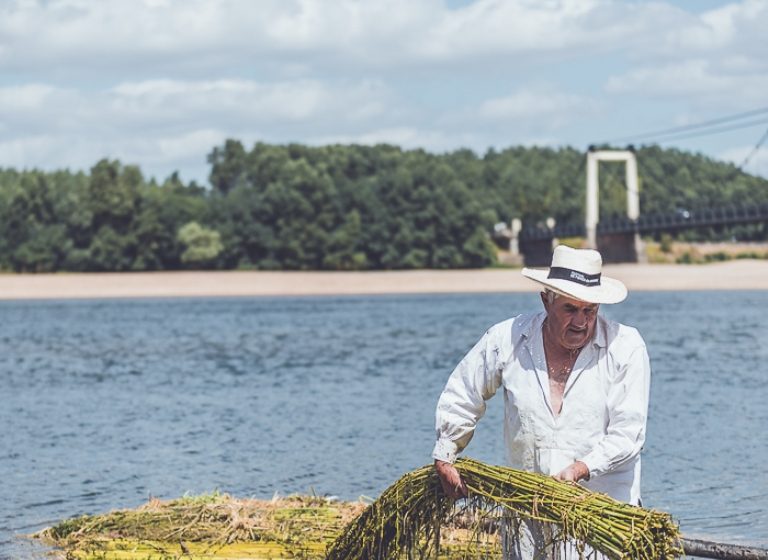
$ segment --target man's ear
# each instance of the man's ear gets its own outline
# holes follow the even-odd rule
[[[549,306],[548,298],[546,292],[541,291],[543,292],[540,293],[540,297],[544,306],[545,310],[549,311],[548,310],[548,304]]]

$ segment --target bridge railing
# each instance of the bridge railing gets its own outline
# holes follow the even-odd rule
[[[727,205],[716,208],[697,210],[677,210],[671,213],[643,214],[635,221],[623,216],[609,216],[600,221],[597,226],[597,235],[641,233],[645,234],[677,231],[702,227],[768,222],[768,204],[739,206]],[[585,237],[586,231],[584,224],[558,224],[553,228],[528,226],[524,226],[520,232],[519,239],[523,241],[538,241],[560,237]]]

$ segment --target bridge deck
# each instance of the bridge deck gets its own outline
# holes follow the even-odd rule
[[[642,233],[670,232],[701,227],[721,226],[753,223],[768,222],[768,204],[747,206],[730,206],[701,210],[679,210],[672,213],[641,215],[638,220],[632,220],[626,217],[611,217],[601,221],[597,227],[598,235]],[[554,228],[538,227],[523,227],[518,238],[522,241],[537,241],[561,237],[586,237],[586,230],[584,224],[558,224]]]

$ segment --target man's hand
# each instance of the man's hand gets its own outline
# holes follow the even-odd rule
[[[453,464],[435,459],[435,468],[439,477],[444,492],[450,499],[457,499],[468,495],[467,489],[458,472]]]
[[[576,461],[554,476],[554,478],[563,482],[571,482],[575,483],[585,479],[589,479],[589,470],[586,464],[580,461]]]

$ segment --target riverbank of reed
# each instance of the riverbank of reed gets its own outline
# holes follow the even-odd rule
[[[389,488],[346,529],[330,548],[327,560],[395,560],[404,554],[410,557],[432,557],[441,551],[442,528],[454,524],[457,518],[468,519],[469,538],[462,547],[480,552],[489,547],[485,532],[506,523],[510,532],[524,531],[525,521],[531,520],[544,524],[547,543],[543,547],[554,550],[570,547],[579,557],[593,549],[612,559],[663,560],[682,556],[678,526],[669,514],[637,507],[617,501],[605,495],[591,492],[578,485],[561,483],[550,477],[500,466],[489,465],[469,459],[459,459],[456,466],[469,491],[469,498],[456,504],[444,496],[433,467],[427,466],[407,474]]]
[[[343,502],[321,497],[292,497],[269,500],[239,499],[219,493],[164,502],[155,499],[137,509],[69,519],[36,535],[59,548],[68,559],[130,560],[256,558],[290,558],[340,560],[392,560],[404,558],[501,558],[500,528],[504,523],[509,531],[520,530],[526,520],[541,522],[548,528],[548,546],[555,548],[566,543],[579,555],[593,549],[612,559],[667,560],[681,555],[678,527],[667,513],[634,507],[542,475],[461,459],[456,464],[470,491],[470,498],[456,502],[445,497],[431,464],[404,475],[373,503]]]

